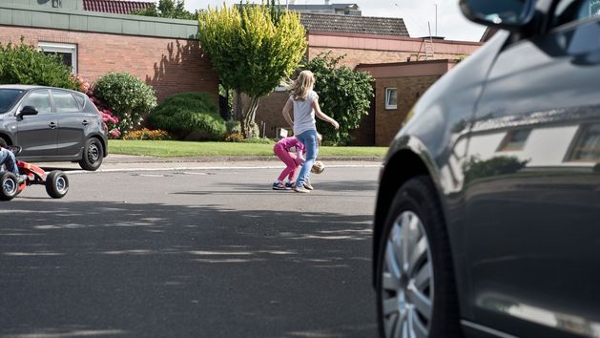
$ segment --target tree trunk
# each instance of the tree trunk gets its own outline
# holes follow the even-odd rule
[[[244,112],[244,116],[242,125],[243,131],[245,138],[259,137],[261,135],[253,135],[252,125],[254,124],[255,120],[256,113],[259,103],[260,98],[256,97],[252,97],[249,104],[248,108]]]
[[[241,91],[239,89],[235,89],[235,96],[234,105],[233,118],[238,121],[243,122],[243,117],[242,110],[243,106],[242,95]]]

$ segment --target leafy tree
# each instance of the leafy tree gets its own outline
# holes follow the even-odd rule
[[[54,54],[45,54],[37,50],[37,48],[31,45],[26,45],[22,36],[19,46],[11,43],[4,45],[0,44],[0,83],[5,84],[30,84],[43,85],[78,90],[81,82],[72,75],[70,67],[66,65],[58,55]]]
[[[338,121],[341,127],[336,131],[323,121],[317,119],[317,128],[322,133],[327,144],[347,144],[350,140],[349,130],[355,129],[359,127],[363,115],[367,115],[374,94],[372,85],[374,80],[368,72],[356,72],[346,66],[337,66],[344,56],[333,58],[330,52],[320,54],[305,64],[305,68],[315,73],[315,90],[319,95],[319,104],[324,112]]]
[[[140,125],[143,119],[157,104],[157,100],[152,87],[133,75],[126,73],[111,72],[99,78],[93,86],[93,94],[108,106],[112,108],[113,114],[119,118],[119,120],[116,125],[121,133],[126,132]]]
[[[140,10],[132,12],[131,14],[146,16],[168,18],[182,19],[191,20],[198,20],[198,10],[194,13],[185,10],[184,0],[160,0],[157,7],[156,5]]]
[[[271,5],[245,5],[238,8],[223,6],[219,9],[209,9],[199,14],[199,38],[202,49],[210,58],[220,77],[221,82],[225,88],[229,88],[235,90],[237,102],[241,103],[241,93],[245,93],[249,98],[249,102],[243,109],[239,103],[233,116],[241,122],[244,137],[254,137],[252,130],[260,98],[270,93],[283,79],[288,77],[297,66],[305,52],[307,45],[304,28],[301,24],[298,13],[275,10],[274,1],[271,0]]]

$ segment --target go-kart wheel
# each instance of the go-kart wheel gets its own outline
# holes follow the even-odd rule
[[[13,199],[18,193],[18,179],[13,173],[9,172],[2,172],[0,176],[0,200],[8,201]]]
[[[54,170],[48,174],[45,184],[48,195],[54,198],[60,198],[64,197],[67,193],[69,188],[69,182],[66,174],[59,170]]]

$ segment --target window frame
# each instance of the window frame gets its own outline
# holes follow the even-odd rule
[[[397,109],[397,99],[398,95],[397,91],[397,87],[386,87],[385,90],[385,109],[388,110],[395,110]],[[392,91],[394,91],[395,92],[396,102],[395,104],[393,104],[389,101],[392,99]]]
[[[77,45],[69,43],[58,43],[54,42],[38,41],[38,50],[41,52],[48,53],[67,54],[71,54],[71,73],[76,76],[78,71],[77,57],[78,53],[77,52]]]

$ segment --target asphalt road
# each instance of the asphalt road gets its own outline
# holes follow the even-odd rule
[[[68,164],[62,167],[70,179],[70,190],[63,199],[50,199],[43,186],[31,186],[13,200],[0,203],[0,337],[294,337],[376,337],[374,294],[370,286],[371,226],[379,163],[329,162],[324,174],[312,176],[316,191],[306,195],[290,191],[271,191],[271,183],[282,168],[277,162],[216,163],[178,162],[143,163],[123,160],[106,163],[99,172],[83,172]]]

